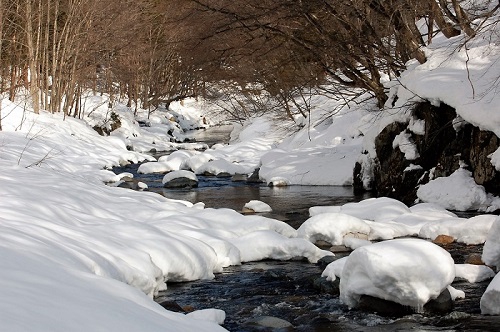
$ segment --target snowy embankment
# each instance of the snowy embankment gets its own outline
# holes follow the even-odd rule
[[[296,238],[296,231],[282,222],[257,216],[243,216],[232,210],[203,209],[203,205],[166,199],[159,195],[106,186],[103,182],[117,182],[122,177],[103,168],[115,165],[152,159],[139,152],[127,151],[127,145],[142,152],[152,146],[179,147],[166,136],[152,134],[152,128],[159,132],[162,125],[164,134],[173,124],[157,115],[158,123],[144,129],[131,120],[122,119],[122,129],[108,138],[100,136],[81,120],[44,113],[37,115],[3,99],[0,162],[0,265],[3,272],[0,276],[2,294],[0,316],[2,328],[9,331],[30,330],[35,326],[37,331],[104,331],[117,330],[140,331],[220,331],[221,313],[216,311],[185,315],[167,311],[153,301],[151,297],[166,286],[169,281],[182,281],[214,277],[223,267],[245,261],[269,258],[285,259],[304,257],[313,262],[330,253],[319,249],[304,239]],[[95,108],[91,116],[105,118],[108,111],[102,97],[92,97],[86,105]],[[126,108],[114,110],[126,115]]]

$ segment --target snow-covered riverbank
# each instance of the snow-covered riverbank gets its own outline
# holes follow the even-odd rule
[[[168,118],[163,125],[159,116],[157,126],[142,128],[132,121],[122,123],[121,135],[101,137],[82,121],[45,113],[39,115],[4,101],[1,141],[0,210],[0,256],[2,295],[0,317],[3,330],[16,330],[59,331],[73,330],[88,331],[130,330],[167,331],[189,330],[218,331],[224,313],[214,310],[187,315],[166,311],[151,299],[154,294],[168,286],[168,282],[212,278],[226,266],[254,260],[305,257],[312,263],[331,252],[318,249],[311,241],[322,239],[332,243],[359,246],[348,234],[358,233],[373,241],[407,235],[419,235],[428,239],[445,232],[461,241],[479,243],[488,236],[489,227],[496,222],[494,217],[483,217],[482,221],[461,219],[439,208],[425,205],[409,208],[395,201],[371,200],[362,204],[311,210],[312,218],[298,231],[280,221],[257,216],[243,216],[234,211],[225,209],[204,209],[203,205],[166,199],[156,194],[106,186],[104,182],[118,182],[123,175],[117,175],[103,168],[131,161],[151,160],[151,157],[136,151],[128,151],[125,147],[146,144],[180,147],[161,134],[171,126]],[[491,241],[488,255],[490,264],[496,265],[499,246]],[[263,146],[252,142],[245,154],[252,163],[260,154],[251,154]],[[449,269],[443,274],[447,277],[430,295],[434,296],[442,286],[446,287],[455,272]],[[242,145],[264,135],[256,134],[240,135]],[[421,276],[417,273],[402,283],[413,283]],[[474,227],[478,229],[471,238],[463,234]],[[352,294],[358,287],[355,282],[349,289]],[[497,296],[492,294],[488,303],[495,303]]]

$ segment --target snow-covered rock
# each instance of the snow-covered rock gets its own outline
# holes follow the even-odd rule
[[[455,275],[455,266],[450,254],[438,246],[426,241],[417,239],[400,239],[382,242],[359,248],[353,251],[345,263],[340,280],[340,297],[343,302],[350,307],[356,307],[361,295],[368,295],[415,308],[418,312],[422,310],[424,305],[430,300],[436,298],[453,282]]]
[[[491,279],[495,276],[495,272],[489,267],[484,265],[460,264],[455,264],[455,279],[462,279],[466,280],[471,283],[480,282],[486,280]]]
[[[251,200],[251,201],[247,203],[244,205],[244,209],[247,209],[257,213],[268,212],[272,212],[272,208],[267,203],[257,200]]]
[[[165,187],[172,188],[190,188],[198,186],[198,179],[196,175],[192,172],[184,170],[178,170],[166,174],[163,178],[162,182]]]

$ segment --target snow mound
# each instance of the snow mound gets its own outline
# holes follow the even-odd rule
[[[500,274],[497,274],[491,282],[487,288],[485,292],[481,298],[480,303],[481,313],[485,315],[500,315]]]
[[[307,258],[310,263],[315,263],[321,258],[325,256],[332,256],[333,253],[320,249],[313,244],[301,238],[288,238],[275,232],[265,230],[254,232],[234,240],[232,243],[240,250],[242,262],[256,261],[268,258],[280,260],[288,260],[296,258]]]
[[[340,245],[344,244],[344,236],[350,233],[358,233],[368,235],[370,232],[370,226],[362,220],[352,216],[340,213],[325,213],[314,216],[306,220],[298,229],[298,236],[314,243],[320,240],[326,241],[334,245]]]
[[[460,264],[455,264],[455,272],[456,270],[455,277],[457,279],[462,279],[466,280],[470,283],[475,283],[491,279],[495,276],[495,272],[489,267],[484,265]]]
[[[272,208],[266,203],[258,200],[251,200],[251,201],[245,204],[244,207],[245,208],[252,210],[255,212],[259,213],[266,212],[272,212]]]
[[[497,267],[497,271],[500,267],[500,218],[497,217],[492,226],[487,236],[486,241],[483,248],[482,259],[485,264]]]
[[[428,183],[420,187],[417,191],[417,195],[419,199],[425,202],[432,202],[442,206],[447,209],[460,211],[475,210],[486,210],[491,203],[491,198],[487,195],[483,186],[477,185],[472,177],[472,173],[462,168],[460,168],[448,177],[442,177],[432,180]]]
[[[450,254],[438,246],[427,241],[416,239],[399,239],[382,242],[359,248],[353,251],[346,261],[340,280],[340,299],[351,308],[356,307],[361,295],[369,295],[409,306],[421,311],[424,305],[430,300],[438,297],[444,289],[453,282],[455,275],[455,266]]]

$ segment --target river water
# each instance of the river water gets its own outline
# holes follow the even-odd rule
[[[500,331],[500,317],[480,316],[479,299],[489,282],[471,284],[464,282],[453,283],[453,287],[466,291],[466,299],[456,301],[454,311],[447,315],[412,315],[399,318],[389,318],[349,309],[342,304],[337,296],[329,294],[315,286],[315,281],[321,274],[322,270],[319,266],[300,261],[260,261],[227,268],[213,280],[203,280],[185,283],[168,283],[168,289],[157,296],[157,301],[177,304],[186,311],[208,308],[223,309],[227,315],[224,327],[232,331]],[[163,175],[155,174],[137,174],[138,164],[113,169],[116,173],[131,172],[137,180],[147,183],[150,190],[169,198],[186,200],[194,203],[203,201],[208,208],[229,208],[240,211],[247,202],[256,199],[266,202],[273,208],[273,212],[264,215],[284,221],[296,228],[308,218],[308,207],[322,205],[340,205],[365,199],[368,195],[353,195],[351,187],[313,186],[293,186],[282,188],[273,188],[260,184],[248,184],[241,182],[232,182],[230,178],[220,178],[199,176],[199,187],[192,189],[165,189],[161,182]],[[206,131],[197,132],[193,137],[197,140],[212,144],[228,140],[230,127],[216,127]],[[251,320],[264,316],[271,316],[286,320],[292,324],[292,328],[272,329],[254,325]],[[448,248],[457,263],[463,263],[466,255],[472,252],[481,252],[483,246],[467,246],[455,244]]]

